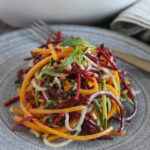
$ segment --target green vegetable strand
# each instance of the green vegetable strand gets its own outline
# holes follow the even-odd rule
[[[109,97],[106,98],[106,99],[108,107],[108,112],[112,111],[111,110],[111,102]]]
[[[127,102],[133,106],[135,105],[133,101],[126,95],[128,94],[124,94],[122,91],[121,96],[126,99]]]
[[[35,96],[35,104],[38,108],[39,105],[38,100],[38,92],[35,88],[34,98]]]
[[[54,116],[52,114],[49,119],[49,121],[48,125],[52,124],[54,119]]]
[[[103,127],[104,129],[107,128],[107,108],[106,99],[106,95],[102,95],[102,101],[103,115]],[[102,81],[102,90],[105,90],[106,88],[106,81],[104,78]]]
[[[100,110],[100,108],[98,104],[97,105],[98,101],[97,104],[95,101],[94,106],[94,108],[96,111],[100,119],[101,123],[102,125],[103,123],[103,116]]]
[[[43,109],[48,109],[55,105],[56,103],[53,101],[48,101],[48,102],[44,107],[43,105]]]
[[[60,67],[56,70],[60,73],[62,73],[64,70],[64,66],[58,66]]]
[[[77,55],[78,57],[78,58],[81,64],[82,62],[83,64],[83,57],[82,56],[86,54],[81,50],[81,49],[76,46],[75,45],[74,50],[71,56],[63,62],[64,65],[68,65],[73,63],[74,61],[75,63],[76,57]]]
[[[114,76],[112,79],[114,87],[115,87],[116,91],[118,91],[119,90],[116,82]]]

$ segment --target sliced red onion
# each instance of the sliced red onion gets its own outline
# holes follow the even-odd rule
[[[137,110],[137,103],[136,101],[133,109],[133,112],[127,117],[125,117],[125,121],[128,122],[129,122],[135,117]],[[115,119],[119,121],[121,120],[120,116],[112,116],[112,119]]]
[[[98,96],[106,95],[110,97],[116,102],[120,109],[120,113],[121,119],[120,124],[121,122],[121,128],[120,126],[119,131],[122,131],[124,128],[125,115],[124,114],[124,109],[121,102],[115,97],[117,96],[114,96],[112,92],[110,92],[103,90],[105,91],[99,91],[90,96],[90,97],[86,103],[88,104],[88,105],[92,103],[94,99]]]

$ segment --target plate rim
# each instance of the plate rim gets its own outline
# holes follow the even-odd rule
[[[150,53],[150,45],[147,43],[142,42],[144,41],[140,41],[140,40],[130,36],[128,36],[124,34],[111,30],[95,26],[82,25],[66,24],[47,24],[50,25],[53,27],[60,27],[58,26],[63,27],[67,27],[65,26],[72,27],[82,28],[83,27],[88,28],[92,30],[93,30],[93,29],[98,31],[98,30],[106,32],[112,34],[114,34],[130,41],[130,40],[136,42],[134,43],[138,43],[138,45],[142,45],[142,48],[144,45],[145,49],[144,51],[148,51],[146,52]],[[29,27],[25,27],[27,28],[18,29],[14,31],[2,34],[1,36],[0,34],[0,41],[3,37],[4,38],[8,36],[12,36],[11,35],[27,30],[28,30],[31,28]],[[147,50],[148,48],[149,50],[149,51]]]
[[[104,31],[104,32],[109,32],[109,34],[111,34],[110,32],[112,32],[113,31],[105,30],[105,29],[102,29],[102,30],[100,28],[97,28],[97,27],[89,27],[89,26],[86,26],[92,30],[94,28],[95,30],[100,29],[101,31]],[[28,29],[27,27],[26,29],[21,29],[13,32],[13,33],[20,32],[24,30]],[[80,25],[75,25],[78,28],[84,27]],[[66,25],[54,25],[54,26],[66,26]],[[9,36],[9,34],[12,34],[12,32],[7,34],[7,36]],[[121,35],[115,32],[113,33],[118,34],[119,37]],[[147,45],[149,50],[150,49],[149,45]],[[124,37],[127,37],[123,35],[122,37],[124,38]],[[72,25],[69,25],[69,26],[74,27]],[[132,40],[139,41],[134,39]],[[5,35],[2,35],[2,36],[5,36]],[[145,45],[145,43],[142,42]],[[130,38],[128,37],[129,40]],[[0,38],[1,38],[1,35]],[[67,25],[68,26],[68,25]],[[94,33],[93,33],[94,34]],[[131,38],[132,39],[132,38]],[[131,42],[132,43],[132,42]],[[140,43],[139,43],[140,44]]]

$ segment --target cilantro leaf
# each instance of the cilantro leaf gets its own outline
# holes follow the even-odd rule
[[[65,65],[69,64],[68,65],[73,63],[75,60],[75,56],[72,54],[69,58],[64,61],[63,64]]]
[[[61,46],[79,46],[92,47],[92,45],[87,41],[82,38],[78,37],[74,37],[76,38],[70,38],[65,40],[58,44]]]

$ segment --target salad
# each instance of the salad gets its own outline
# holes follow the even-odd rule
[[[97,46],[92,45],[87,41],[79,37],[72,37],[61,42],[61,33],[58,31],[56,42],[49,39],[47,43],[31,51],[31,57],[25,59],[25,61],[29,61],[28,68],[19,70],[16,83],[18,96],[7,101],[3,104],[7,106],[19,100],[20,105],[20,109],[11,106],[9,110],[16,114],[13,118],[17,123],[12,129],[13,132],[21,125],[29,128],[31,133],[32,133],[37,137],[43,138],[44,144],[49,147],[59,147],[70,143],[74,140],[94,140],[103,139],[112,140],[116,136],[123,135],[126,133],[125,126],[125,122],[130,122],[135,116],[137,109],[137,103],[134,96],[135,92],[131,86],[131,82],[126,71],[117,67],[116,62],[117,61],[110,49],[105,47],[104,44]],[[116,120],[115,124],[120,124],[118,130],[111,125],[112,120]],[[133,107],[132,113],[128,113],[128,104]],[[83,131],[84,134],[79,133]]]

